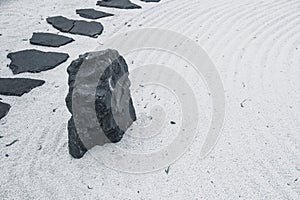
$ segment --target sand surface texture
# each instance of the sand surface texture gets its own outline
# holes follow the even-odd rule
[[[0,121],[0,176],[0,199],[169,199],[300,199],[300,28],[300,2],[296,0],[170,0],[163,0],[158,3],[147,3],[136,0],[131,2],[141,5],[143,9],[123,10],[96,6],[96,0],[74,0],[70,1],[58,0],[0,0],[0,56],[0,75],[7,78],[17,77],[46,80],[45,84],[20,97],[1,96],[2,101],[10,104],[11,108],[7,116]],[[145,27],[156,27],[178,32],[197,42],[208,54],[219,72],[224,85],[226,101],[226,114],[224,126],[215,148],[205,159],[200,159],[200,148],[208,128],[212,109],[209,95],[204,82],[193,78],[193,72],[175,57],[166,53],[139,52],[124,56],[129,67],[129,71],[140,65],[152,63],[172,65],[193,84],[199,101],[200,125],[196,139],[190,146],[185,154],[168,168],[145,174],[133,174],[116,171],[98,162],[88,153],[81,159],[77,160],[70,157],[68,153],[67,123],[70,116],[65,104],[65,97],[68,91],[66,68],[78,55],[98,48],[107,39],[115,33],[128,31]],[[103,33],[97,38],[59,33],[72,38],[76,41],[58,48],[29,45],[29,40],[34,32],[60,32],[46,22],[47,17],[61,15],[71,19],[86,20],[77,15],[75,9],[92,8],[114,14],[114,16],[95,20],[102,23],[104,28]],[[66,52],[71,56],[67,61],[54,69],[35,74],[28,73],[13,75],[7,65],[10,61],[5,57],[8,53],[33,48],[44,51]],[[129,136],[124,137],[119,146],[133,152],[147,152],[160,147],[155,139],[143,142],[132,141]],[[167,120],[179,121],[177,114],[175,99],[170,98],[166,99],[167,91],[156,89],[162,103],[171,111],[166,114]],[[145,100],[153,90],[149,87],[132,93],[138,117],[142,118]],[[178,123],[167,128],[161,140],[166,141]],[[12,145],[6,145],[16,140]]]

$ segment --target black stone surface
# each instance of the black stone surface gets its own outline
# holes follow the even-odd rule
[[[36,45],[46,46],[51,47],[59,47],[69,43],[75,40],[69,37],[64,36],[51,33],[45,33],[39,32],[37,33],[33,33],[31,40],[30,38],[30,43]]]
[[[102,33],[103,29],[103,27],[101,23],[97,22],[89,22],[83,21],[79,20],[81,21],[75,21],[74,27],[68,32],[70,33],[82,35],[93,37],[96,37]]]
[[[10,105],[2,102],[0,102],[0,120],[4,117],[6,116],[9,111],[11,107]]]
[[[97,2],[96,6],[97,5],[105,7],[109,7],[123,9],[137,9],[142,8],[142,7],[138,5],[133,3],[129,0],[100,0],[102,1],[97,1]]]
[[[30,50],[24,50],[12,53],[8,53],[7,57],[12,60],[8,67],[12,70],[13,74],[17,74],[26,72],[35,73],[52,69],[56,67],[67,60],[69,56],[69,55],[65,53],[51,52],[45,52],[33,49],[28,49]]]
[[[96,37],[102,33],[103,31],[103,27],[101,23],[92,21],[92,22],[85,21],[81,20],[74,20],[70,19],[60,16],[53,16],[55,17],[51,17],[47,18],[47,22],[53,26],[55,28],[63,32],[66,32],[74,34],[82,35],[92,37]]]
[[[105,17],[113,16],[114,14],[104,12],[95,10],[96,9],[77,9],[76,12],[77,15],[78,13],[81,17],[89,19],[97,19]]]
[[[52,17],[49,17],[45,20],[55,28],[63,32],[68,32],[73,28],[74,24],[74,20],[71,20],[66,18],[62,16],[56,16]]]
[[[31,90],[44,84],[46,82],[42,80],[31,79],[25,78],[0,78],[0,94],[3,95],[17,96],[21,96],[25,93],[27,93],[31,91]]]
[[[142,0],[140,1],[147,2],[160,2],[160,0]]]
[[[68,146],[70,155],[75,158],[80,158],[84,156],[84,155],[87,151],[88,150],[83,143],[80,138],[77,132],[73,117],[72,116],[68,122]]]
[[[75,158],[80,158],[85,154],[87,150],[97,145],[102,145],[107,143],[120,141],[124,135],[124,131],[128,129],[131,124],[136,120],[136,116],[129,90],[130,84],[128,76],[128,67],[123,57],[119,55],[117,51],[108,49],[110,50],[87,53],[74,60],[68,68],[69,80],[69,92],[66,98],[66,104],[72,116],[68,123],[69,153]],[[77,131],[81,124],[88,128],[82,134]],[[96,113],[97,118],[95,123],[99,126],[95,127],[91,117]],[[102,74],[101,77],[96,78],[96,82],[90,81],[91,79],[95,79],[95,74]],[[97,85],[94,94],[91,88],[95,88],[93,84]],[[87,106],[86,102],[91,103],[92,107]],[[76,124],[74,118],[75,114],[77,119]],[[116,83],[120,84],[122,78],[121,87]],[[84,83],[79,84],[80,80]],[[112,95],[113,92],[118,95]],[[75,105],[80,107],[73,107]],[[72,103],[73,100],[76,104]],[[78,72],[80,69],[80,75]]]

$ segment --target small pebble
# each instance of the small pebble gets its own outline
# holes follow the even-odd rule
[[[92,187],[88,186],[86,187],[89,189],[94,189]]]
[[[170,169],[170,167],[169,165],[167,169],[165,169],[165,173],[168,174]]]

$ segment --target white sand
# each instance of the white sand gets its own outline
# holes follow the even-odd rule
[[[214,1],[208,0],[164,0],[160,3],[148,4],[134,0],[144,7],[140,10],[100,9],[117,14],[113,17],[98,20],[104,24],[104,33],[97,39],[74,35],[64,34],[73,37],[76,41],[58,49],[30,45],[28,41],[33,31],[59,32],[45,22],[46,16],[61,15],[76,19],[81,19],[75,13],[75,8],[98,8],[95,4],[97,0],[74,0],[70,1],[56,0],[9,0],[0,2],[0,45],[0,71],[1,77],[12,77],[12,72],[5,66],[10,62],[6,57],[7,53],[24,49],[34,48],[47,51],[54,50],[69,53],[71,57],[67,62],[53,70],[36,74],[22,74],[13,77],[32,77],[46,80],[46,84],[19,98],[3,96],[3,101],[12,105],[9,115],[0,121],[0,135],[4,136],[0,141],[0,199],[300,199],[300,193],[300,70],[300,2],[296,0],[255,1],[251,0]],[[111,35],[121,29],[125,31],[140,28],[140,23],[144,27],[158,27],[178,32],[198,42],[207,52],[219,71],[224,84],[226,99],[226,120],[223,130],[216,146],[209,156],[203,160],[199,159],[199,150],[203,142],[199,136],[182,157],[170,166],[169,175],[163,170],[145,174],[135,175],[112,170],[95,160],[88,154],[79,160],[71,159],[67,149],[67,122],[70,116],[63,101],[68,91],[66,67],[81,53],[93,50]],[[207,129],[210,110],[207,96],[202,95],[201,109],[204,114],[200,118],[204,124],[199,133]],[[16,139],[20,141],[9,147],[4,146]],[[169,59],[168,55],[160,57],[160,61]],[[136,57],[126,57],[128,63]],[[243,109],[239,104],[246,99]],[[124,22],[130,23],[131,27],[125,27]],[[138,60],[135,65],[141,64],[143,59]],[[202,83],[199,83],[200,92]]]

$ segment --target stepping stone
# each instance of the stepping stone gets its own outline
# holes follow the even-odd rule
[[[66,98],[67,107],[72,115],[68,123],[69,153],[75,158],[80,158],[90,149],[96,145],[103,145],[106,143],[112,143],[119,142],[122,138],[125,132],[136,119],[135,111],[130,93],[130,81],[128,77],[128,67],[125,60],[116,50],[109,49],[107,50],[87,53],[74,60],[68,68],[69,80],[68,79],[69,88],[69,92]]]
[[[160,0],[142,0],[140,1],[147,2],[160,2]]]
[[[13,74],[17,74],[26,72],[35,73],[52,69],[56,67],[67,60],[69,56],[69,55],[65,53],[51,52],[45,52],[37,50],[31,49],[27,50],[24,50],[12,53],[10,53],[6,56],[11,59],[11,63],[7,66],[12,70]]]
[[[40,32],[38,33],[33,33],[33,35],[31,39],[30,38],[30,43],[32,44],[44,46],[53,47],[59,47],[69,43],[75,40],[69,37],[64,36],[51,33],[44,33]]]
[[[9,111],[11,107],[10,105],[2,102],[0,102],[0,120],[4,117],[6,116]]]
[[[31,79],[25,78],[0,78],[0,94],[3,95],[17,96],[21,96],[25,93],[27,93],[31,91],[31,90],[44,84],[46,82],[42,80]]]
[[[81,17],[89,19],[97,19],[105,17],[113,16],[114,14],[104,12],[95,10],[96,9],[77,9],[76,12],[77,15],[78,13]]]
[[[74,27],[71,29],[69,33],[77,34],[82,35],[93,37],[96,37],[102,33],[103,29],[103,27],[101,23],[95,22],[77,21],[75,21]]]
[[[53,17],[49,17],[45,20],[55,28],[63,32],[68,32],[72,29],[74,25],[74,21],[61,16],[57,16]]]
[[[74,34],[83,35],[92,37],[96,37],[102,33],[103,31],[103,27],[101,23],[92,21],[92,22],[85,21],[81,20],[73,20],[60,16],[53,16],[55,17],[51,17],[47,18],[47,22],[53,26],[55,28],[63,32],[66,32]]]
[[[138,5],[133,3],[129,0],[100,0],[102,1],[97,1],[97,2],[96,6],[97,5],[105,7],[109,7],[123,9],[137,9],[142,8],[142,7]]]

